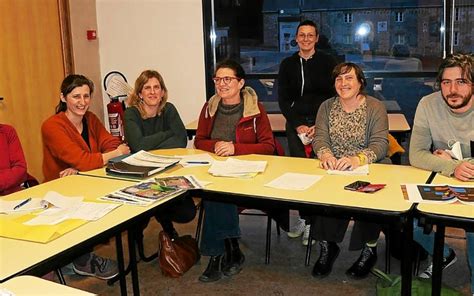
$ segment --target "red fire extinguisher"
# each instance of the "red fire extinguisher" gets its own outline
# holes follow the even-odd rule
[[[122,104],[116,96],[115,98],[111,98],[111,102],[107,104],[107,108],[109,123],[110,132],[112,136],[117,137],[121,140],[123,140],[124,135],[123,124],[123,120],[124,112]]]
[[[125,105],[119,99],[127,97],[132,88],[128,85],[126,77],[121,73],[117,71],[112,71],[107,74],[104,78],[104,88],[109,97],[111,101],[107,105],[107,110],[109,122],[109,130],[112,136],[119,138],[119,139],[123,141],[124,135],[123,121]]]

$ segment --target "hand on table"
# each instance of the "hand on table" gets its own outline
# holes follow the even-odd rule
[[[235,147],[233,143],[231,142],[221,141],[217,141],[219,142],[216,142],[214,149],[215,154],[219,156],[229,156],[234,155],[235,151]]]
[[[59,176],[60,178],[72,175],[76,175],[78,172],[79,171],[73,168],[68,168],[64,170],[59,173]]]
[[[457,166],[456,167],[454,171],[454,177],[462,181],[472,181],[473,178],[474,180],[474,164],[465,161],[461,163]]]

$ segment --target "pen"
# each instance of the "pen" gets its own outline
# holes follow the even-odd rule
[[[187,164],[209,164],[209,162],[205,161],[186,161]]]
[[[13,209],[16,210],[23,206],[29,202],[30,202],[32,198],[31,197],[24,200],[14,207]]]

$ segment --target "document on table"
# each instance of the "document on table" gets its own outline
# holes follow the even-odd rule
[[[173,157],[177,158],[181,159],[179,163],[180,164],[184,167],[205,166],[211,165],[214,161],[215,161],[213,157],[206,153],[200,153],[202,154],[182,155],[177,155]]]
[[[320,180],[324,176],[316,175],[305,174],[293,173],[286,173],[266,184],[264,186],[269,187],[280,189],[295,190],[305,190],[307,189]]]
[[[14,200],[10,201],[0,200],[0,213],[10,214],[19,213],[19,212],[24,213],[33,211],[46,208],[47,206],[47,202],[45,202],[40,198],[26,198],[28,199]],[[26,200],[30,199],[29,201]],[[27,201],[26,203],[23,202]]]
[[[166,167],[177,163],[180,159],[178,158],[167,156],[153,154],[146,151],[142,150],[135,153],[123,159],[122,162],[132,165],[136,166],[155,167]]]
[[[233,177],[252,177],[259,173],[264,172],[266,167],[267,163],[266,161],[251,161],[241,160],[233,158],[229,158],[224,161],[214,161],[208,172],[214,176]]]
[[[57,224],[65,220],[70,219],[80,219],[90,221],[94,221],[99,219],[104,216],[111,211],[121,205],[118,204],[101,203],[87,202],[81,202],[81,203],[72,208],[58,208],[54,207],[47,210],[38,215],[34,218],[24,223],[26,225],[52,225]]]
[[[474,205],[474,186],[470,185],[458,185],[436,184],[402,184],[406,189],[406,191],[409,201],[417,203],[426,203],[443,204],[459,202],[466,205]]]
[[[368,164],[355,168],[357,169],[351,170],[346,170],[342,171],[338,170],[327,170],[327,174],[332,175],[346,175],[353,176],[364,175],[368,175],[369,173],[369,166]]]
[[[58,193],[53,191],[48,191],[43,198],[35,198],[33,197],[20,200],[8,201],[0,200],[0,213],[4,213],[11,214],[17,212],[30,212],[35,210],[47,208],[50,204],[56,207],[61,208],[70,208],[82,202],[83,197],[65,197]]]
[[[67,219],[79,219],[91,221],[99,219],[120,205],[104,203],[83,202],[83,197],[72,197],[64,196],[59,193],[50,190],[41,201],[46,202],[51,206],[44,211],[40,213],[34,218],[24,223],[26,225],[53,225],[61,222]]]

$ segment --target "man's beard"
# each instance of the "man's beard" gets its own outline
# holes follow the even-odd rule
[[[464,107],[469,104],[469,102],[472,98],[473,93],[472,90],[465,96],[461,96],[461,95],[456,93],[450,94],[446,96],[443,95],[443,98],[447,105],[452,109],[460,109]],[[449,100],[449,98],[453,98],[454,97],[462,97],[462,102],[455,105],[450,103]]]

